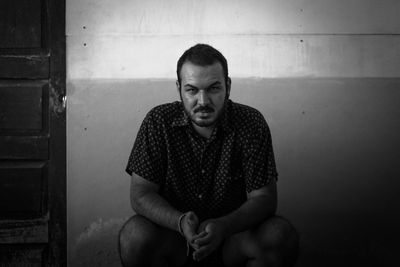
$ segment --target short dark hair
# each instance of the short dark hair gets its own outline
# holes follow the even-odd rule
[[[205,44],[196,44],[184,52],[177,62],[177,76],[179,84],[181,83],[180,72],[182,67],[185,62],[190,62],[196,65],[202,66],[206,66],[211,65],[219,61],[223,69],[226,84],[228,80],[228,70],[227,61],[225,57],[216,49],[209,45]]]

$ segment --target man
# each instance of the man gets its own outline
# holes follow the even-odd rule
[[[207,266],[291,266],[295,263],[298,243],[297,233],[288,221],[275,215],[277,203],[277,192],[276,185],[277,175],[269,128],[260,112],[250,107],[232,102],[229,98],[231,87],[226,58],[210,45],[198,44],[185,51],[179,60],[177,66],[177,87],[181,101],[157,106],[148,113],[141,126],[130,156],[126,171],[131,175],[131,204],[137,214],[128,220],[121,230],[119,244],[121,260],[124,266],[188,266],[201,264]]]

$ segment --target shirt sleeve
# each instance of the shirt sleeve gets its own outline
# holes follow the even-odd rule
[[[260,113],[258,117],[254,121],[253,130],[249,131],[249,135],[244,147],[243,152],[244,155],[242,164],[245,179],[246,191],[249,192],[260,188],[268,184],[273,179],[277,180],[278,176],[275,161],[270,130],[265,120]]]
[[[157,119],[158,117],[150,111],[142,123],[133,146],[126,169],[126,172],[131,176],[133,172],[145,179],[160,185],[163,184],[164,180],[166,167],[165,161],[166,155],[162,124]]]

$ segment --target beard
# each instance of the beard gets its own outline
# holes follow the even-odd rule
[[[189,110],[185,107],[184,100],[183,102],[181,91],[179,94],[182,106],[183,106],[184,111],[188,118],[190,118],[191,122],[199,127],[210,127],[215,125],[219,120],[222,116],[227,104],[229,97],[229,93],[226,94],[222,108],[216,112],[214,120],[210,121],[197,121],[195,115],[196,117],[196,113],[203,112],[215,112],[215,109],[209,106],[207,106],[197,107],[193,109],[193,113],[192,115],[191,110]]]
[[[193,117],[195,116],[190,116],[190,118],[193,124],[194,124],[200,127],[210,127],[216,124],[216,123],[218,119],[217,117],[215,120],[209,122],[205,121],[198,121]]]
[[[192,110],[194,111],[192,112],[186,108],[181,97],[181,101],[185,112],[188,118],[190,118],[191,122],[197,126],[200,127],[211,127],[217,124],[217,123],[222,116],[223,113],[227,104],[227,102],[228,98],[225,99],[223,107],[219,110],[216,111],[214,108],[208,106],[198,107]],[[197,120],[196,117],[197,113],[201,113],[199,112],[207,112],[214,113],[210,115],[215,117],[214,118],[214,119],[209,121],[207,120]]]

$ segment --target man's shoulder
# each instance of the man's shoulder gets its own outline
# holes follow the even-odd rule
[[[240,127],[250,127],[259,125],[260,123],[262,124],[266,123],[265,119],[263,115],[260,111],[253,107],[243,104],[231,101],[231,122],[237,126]]]
[[[181,103],[177,101],[169,103],[167,103],[158,105],[152,108],[147,114],[145,120],[147,121],[151,121],[158,124],[160,123],[164,124],[165,123],[170,123],[176,118],[180,116],[182,116],[182,110]]]
[[[231,108],[230,116],[229,117],[231,129],[235,132],[235,135],[239,143],[246,144],[250,140],[256,139],[270,135],[270,130],[266,120],[261,112],[257,109],[253,107],[246,105],[238,103],[232,103]]]

